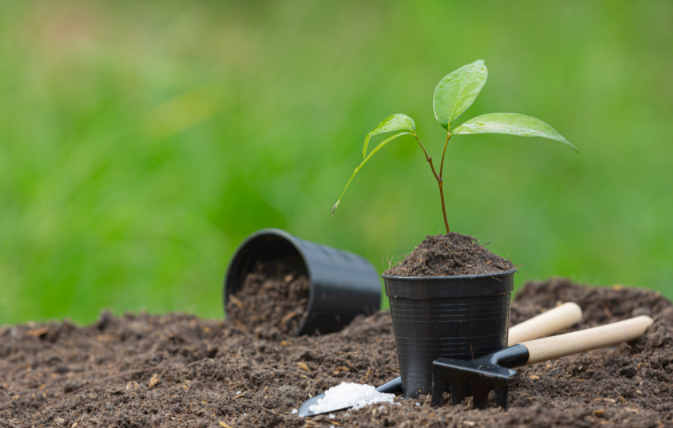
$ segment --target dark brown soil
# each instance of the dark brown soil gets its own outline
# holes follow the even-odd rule
[[[264,262],[258,262],[253,271],[246,276],[243,286],[235,295],[231,296],[227,305],[227,315],[233,324],[241,330],[275,337],[279,335],[292,335],[296,333],[300,324],[304,318],[309,296],[310,282],[303,268],[282,261]]]
[[[427,236],[403,261],[385,271],[385,275],[395,276],[414,277],[427,276],[425,277],[489,274],[504,272],[514,269],[513,263],[493,253],[480,244],[477,239],[467,235],[463,235],[455,232],[444,235]]]
[[[518,323],[562,301],[576,301],[585,311],[578,329],[648,313],[656,320],[644,336],[635,342],[519,369],[510,392],[510,410],[472,410],[470,398],[463,405],[431,408],[425,396],[420,401],[399,399],[400,405],[377,406],[304,420],[291,413],[307,398],[343,381],[378,385],[399,375],[389,312],[381,312],[367,318],[358,318],[344,331],[330,335],[272,340],[245,332],[222,321],[200,319],[186,315],[152,316],[145,314],[114,317],[104,312],[94,326],[77,327],[68,321],[0,327],[0,427],[240,427],[343,427],[398,426],[402,427],[589,426],[657,427],[673,425],[673,305],[655,292],[618,287],[593,289],[576,286],[559,278],[545,283],[527,283],[512,304],[512,323]],[[130,375],[138,370],[155,370]]]

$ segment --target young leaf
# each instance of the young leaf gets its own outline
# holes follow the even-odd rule
[[[488,72],[483,60],[479,60],[471,64],[466,65],[444,77],[438,84],[435,89],[433,103],[434,112],[437,122],[444,128],[448,130],[450,125],[465,111],[471,106],[483,87],[487,80]]]
[[[405,135],[412,135],[414,132],[401,132],[390,137],[382,142],[376,147],[370,153],[355,170],[354,172],[348,181],[339,199],[333,207],[331,213],[333,215],[342,199],[344,194],[350,183],[355,176],[359,171],[375,153],[385,146],[389,142],[398,137]]]
[[[410,131],[410,133],[415,133],[415,122],[409,117],[403,114],[395,114],[385,119],[373,130],[367,135],[364,141],[363,156],[365,159],[368,143],[372,136],[383,133],[397,131]]]
[[[569,142],[559,133],[549,125],[542,121],[536,118],[524,115],[512,113],[493,113],[476,117],[465,122],[452,132],[453,135],[479,134],[488,133],[495,133],[513,135],[528,137],[540,137],[558,141],[570,147],[579,153],[576,147]]]

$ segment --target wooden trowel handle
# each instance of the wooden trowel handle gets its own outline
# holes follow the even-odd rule
[[[527,365],[538,363],[603,347],[616,345],[634,340],[642,336],[653,321],[649,316],[640,316],[631,319],[589,329],[520,343],[528,349],[529,355]]]
[[[580,321],[582,316],[582,309],[575,303],[569,302],[556,307],[528,320],[516,325],[509,330],[508,342],[508,346],[512,346],[523,342],[546,337],[552,334],[574,325]]]

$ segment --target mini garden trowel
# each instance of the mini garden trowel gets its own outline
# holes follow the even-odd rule
[[[581,320],[582,312],[579,306],[575,303],[569,302],[554,308],[509,329],[508,338],[508,347],[522,342],[544,337],[572,326]],[[312,416],[324,413],[328,413],[348,409],[347,407],[320,412],[312,412],[309,408],[323,398],[325,394],[323,393],[315,396],[303,403],[299,410],[298,415],[300,417]],[[384,393],[398,393],[402,392],[402,379],[399,377],[375,389],[379,392]]]
[[[517,373],[510,368],[538,363],[570,355],[634,340],[642,336],[653,321],[650,317],[641,316],[635,318],[585,330],[524,342],[476,359],[467,361],[443,358],[433,361],[432,406],[440,406],[447,382],[449,384],[452,404],[460,404],[467,394],[468,388],[472,391],[474,407],[480,409],[486,408],[488,403],[488,394],[493,388],[496,406],[507,409],[507,403],[509,379]]]

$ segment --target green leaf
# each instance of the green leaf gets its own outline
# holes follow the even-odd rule
[[[401,132],[390,137],[382,142],[376,147],[370,153],[354,171],[354,172],[348,181],[339,199],[333,207],[331,213],[333,215],[342,199],[345,192],[352,180],[359,171],[375,153],[385,146],[388,143],[398,137],[405,135],[413,135],[413,132]]]
[[[415,122],[409,117],[403,114],[395,114],[385,119],[373,130],[367,135],[364,141],[363,154],[363,158],[365,158],[368,144],[372,136],[383,133],[398,131],[408,131],[413,134],[415,131]]]
[[[434,112],[437,122],[444,128],[448,130],[450,125],[471,106],[486,82],[488,75],[488,71],[483,60],[479,60],[471,64],[466,65],[444,77],[438,84],[435,89],[433,103]]]
[[[493,133],[513,135],[528,137],[540,137],[558,141],[572,148],[579,153],[576,147],[569,142],[559,133],[549,125],[542,121],[536,118],[524,115],[512,113],[493,113],[476,117],[465,122],[452,132],[453,135],[459,135]]]

